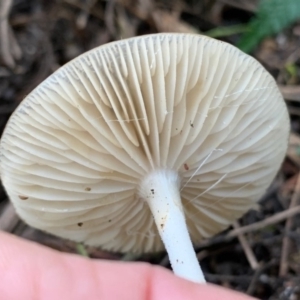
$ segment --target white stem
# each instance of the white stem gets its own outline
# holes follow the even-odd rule
[[[179,189],[180,189],[179,179],[176,172],[169,170],[158,170],[150,174],[142,181],[140,193],[141,197],[146,200],[149,205],[162,240],[168,253],[170,262],[173,270],[175,274],[188,280],[199,283],[206,283],[204,276],[196,256],[188,231],[184,215],[184,210],[182,206]]]

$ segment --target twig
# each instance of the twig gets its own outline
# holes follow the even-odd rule
[[[10,12],[12,5],[12,0],[8,0],[4,1],[0,1],[0,58],[3,62],[6,65],[10,68],[15,68],[15,59],[19,59],[22,55],[21,50],[15,39],[13,32],[8,22],[8,16]]]
[[[165,255],[164,257],[159,264],[162,266],[167,267],[170,263],[168,255]]]
[[[290,115],[296,116],[300,116],[300,112],[299,108],[293,107],[288,107],[288,111]]]
[[[220,235],[222,236],[217,236],[208,240],[204,241],[200,244],[198,248],[203,249],[214,246],[231,241],[234,237],[228,237],[224,235]],[[265,238],[266,239],[261,240],[261,243],[268,246],[270,245],[274,245],[274,243],[278,243],[282,241],[283,235],[284,234],[278,234],[278,235]],[[200,258],[197,258],[200,260],[206,257],[208,252],[204,252],[207,250],[200,250],[198,253]],[[289,232],[291,233],[288,233],[290,237],[294,238],[294,235],[297,235],[297,233]],[[257,243],[254,241],[249,244],[251,245]]]
[[[205,278],[209,281],[226,281],[246,283],[250,282],[252,278],[252,276],[246,275],[233,275],[221,274],[217,274],[205,273]]]
[[[255,12],[257,9],[257,4],[250,1],[246,1],[238,0],[240,1],[234,0],[218,0],[221,2],[230,6],[235,7],[239,9],[246,10],[246,11]]]
[[[280,266],[279,275],[283,277],[287,275],[288,269],[288,256],[290,251],[291,243],[290,237],[286,234],[283,239],[281,255]],[[299,200],[300,196],[300,174],[299,172],[298,178],[293,196],[292,196],[289,208],[292,209],[296,206]],[[293,218],[290,216],[287,220],[285,226],[285,232],[289,232],[291,229],[293,225]]]
[[[229,232],[226,236],[227,238],[231,238],[236,237],[240,234],[248,233],[254,231],[259,230],[267,226],[275,224],[280,222],[288,218],[300,213],[300,205],[286,210],[282,212],[276,214],[270,217],[258,222],[245,226],[241,227],[238,229],[234,229]]]
[[[299,85],[295,86],[288,85],[286,86],[280,85],[279,87],[281,92],[283,96],[286,100],[299,101],[300,101],[300,87]]]
[[[97,0],[88,0],[90,1],[85,1],[85,9],[82,10],[77,18],[76,23],[77,27],[82,30],[83,29],[86,27],[88,20],[90,14],[93,6],[95,5],[96,1]]]
[[[197,259],[200,261],[207,257],[207,255],[208,257],[210,253],[208,252],[210,251],[204,250],[200,251],[197,253]]]
[[[274,259],[272,260],[266,264],[263,265],[258,268],[255,272],[250,283],[246,292],[249,295],[253,295],[254,291],[255,291],[256,283],[258,280],[261,274],[267,270],[269,268],[278,263]]]
[[[289,140],[289,146],[287,151],[287,155],[289,159],[293,161],[299,168],[300,165],[300,157],[298,153],[300,145],[300,136],[297,134],[293,132],[291,132]]]
[[[196,255],[199,261],[200,261],[210,256],[216,256],[221,255],[224,253],[222,252],[227,252],[231,250],[232,250],[233,245],[231,242],[230,244],[220,245],[214,249],[208,249],[202,250],[198,252],[196,252]]]
[[[104,18],[105,24],[109,33],[114,37],[117,35],[117,31],[115,21],[115,15],[114,15],[116,4],[116,0],[112,0],[106,3],[108,4],[106,5]]]
[[[9,232],[13,230],[19,220],[19,219],[12,204],[9,201],[4,208],[0,217],[0,230]]]
[[[248,295],[252,295],[255,289],[256,283],[258,280],[262,272],[262,268],[261,267],[256,269],[252,278],[246,292]]]
[[[259,265],[255,256],[247,240],[243,234],[238,234],[238,239],[244,251],[248,261],[252,269],[254,270],[258,269]],[[236,229],[237,229],[241,228],[238,222],[237,221],[233,223],[233,227]]]

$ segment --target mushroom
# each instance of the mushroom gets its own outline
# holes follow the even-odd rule
[[[289,119],[286,106],[273,78],[256,60],[230,45],[204,36],[187,34],[156,34],[118,41],[97,48],[78,57],[55,72],[24,99],[9,120],[1,141],[1,178],[8,195],[21,218],[30,225],[56,235],[113,251],[129,252],[155,252],[166,248],[175,274],[198,283],[205,281],[192,245],[225,229],[255,205],[275,176],[285,156],[289,131]]]

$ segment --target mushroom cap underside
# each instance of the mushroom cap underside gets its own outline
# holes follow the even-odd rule
[[[99,47],[80,56],[59,69],[25,98],[10,118],[1,141],[1,180],[18,213],[28,224],[59,236],[116,251],[146,252],[163,250],[163,246],[149,208],[139,196],[139,187],[142,178],[155,169],[169,169],[178,171],[181,181],[181,195],[187,223],[192,240],[196,244],[224,229],[253,206],[263,194],[275,176],[283,160],[286,150],[289,131],[289,119],[286,106],[274,80],[256,60],[228,44],[199,35],[173,34],[158,34],[124,40]]]

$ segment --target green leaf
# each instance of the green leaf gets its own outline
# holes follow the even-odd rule
[[[285,69],[291,77],[296,78],[297,76],[297,74],[298,70],[296,65],[291,63],[287,63],[284,67],[285,67]]]
[[[76,246],[77,253],[85,257],[89,257],[89,255],[84,245],[80,243],[77,243]]]
[[[258,10],[255,17],[249,22],[247,32],[242,36],[241,40],[238,45],[240,49],[246,52],[252,51],[259,43],[262,39],[268,36],[279,33],[283,29],[290,25],[300,18],[300,0],[261,0]]]
[[[234,25],[223,27],[218,27],[208,31],[202,33],[208,36],[213,38],[217,38],[229,36],[236,34],[244,33],[247,29],[247,25],[243,24],[237,24],[239,25]]]

